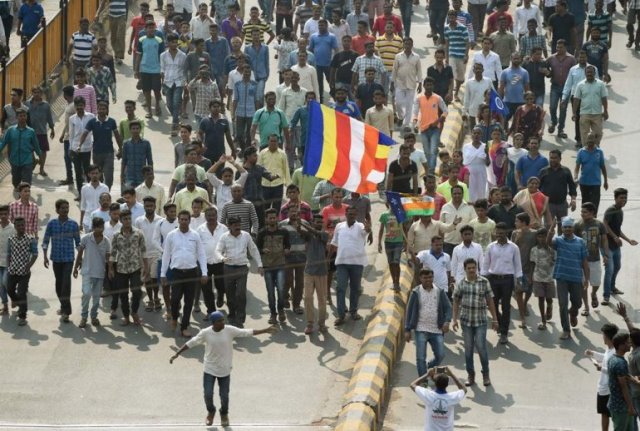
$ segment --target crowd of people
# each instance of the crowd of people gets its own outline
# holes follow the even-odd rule
[[[109,319],[140,326],[141,312],[163,312],[171,328],[188,338],[193,311],[212,323],[177,353],[201,343],[216,343],[229,350],[234,337],[270,332],[245,330],[249,270],[262,274],[267,291],[270,325],[285,324],[288,310],[306,321],[305,334],[327,331],[328,305],[333,305],[332,284],[335,275],[336,327],[363,318],[357,311],[368,244],[374,243],[370,199],[303,172],[310,102],[317,101],[372,126],[401,143],[380,190],[425,196],[434,202],[434,212],[400,224],[391,209],[380,215],[376,249],[386,253],[394,290],[400,291],[401,255],[406,252],[416,274],[406,313],[405,340],[415,339],[418,375],[434,378],[440,389],[449,370],[432,371],[444,361],[444,333],[462,328],[468,386],[475,385],[474,350],[480,355],[483,384],[490,385],[486,336],[489,325],[498,332],[501,345],[509,342],[512,294],[516,298],[520,327],[528,327],[530,296],[538,298],[539,330],[547,330],[556,297],[563,341],[569,338],[579,316],[623,293],[616,285],[623,243],[638,244],[621,230],[628,191],[620,187],[613,191],[614,202],[598,220],[601,188],[608,190],[606,162],[601,144],[608,113],[609,57],[616,3],[597,0],[585,10],[582,2],[560,0],[538,6],[524,0],[512,17],[507,0],[475,2],[465,11],[461,0],[429,2],[433,62],[423,75],[423,64],[410,36],[413,2],[327,0],[324,4],[278,0],[250,8],[245,22],[244,2],[218,0],[194,6],[191,1],[158,2],[159,21],[145,1],[133,12],[127,0],[102,0],[95,18],[106,14],[110,33],[93,35],[90,18],[82,18],[70,40],[67,60],[75,83],[64,88],[64,128],[59,139],[64,145],[65,177],[58,183],[76,188],[81,217],[70,217],[71,202],[59,198],[40,240],[40,208],[31,198],[33,175],[44,177],[50,139],[55,139],[53,112],[40,87],[11,90],[11,102],[3,107],[1,149],[7,147],[16,201],[0,206],[0,267],[2,315],[17,307],[17,325],[27,325],[29,279],[41,247],[45,269],[52,265],[61,322],[71,322],[71,278],[82,278],[79,328],[99,325],[100,298],[110,308]],[[162,121],[167,109],[175,157],[170,185],[157,183],[154,172],[156,144],[145,138],[145,131]],[[131,55],[134,77],[143,96],[144,115],[139,117],[133,88],[126,88],[125,118],[115,121],[109,110],[117,101],[117,81],[127,54]],[[457,100],[470,133],[469,142],[449,153],[439,138],[449,111]],[[568,108],[574,122],[577,157],[574,169],[562,165],[562,151],[553,148],[546,157],[539,150],[545,130],[564,144]],[[230,352],[224,367],[215,368],[213,348],[206,348],[205,383],[209,425],[214,418],[212,375],[230,369]],[[626,4],[630,48],[636,41],[634,26],[639,9]],[[227,422],[228,380],[219,380],[227,393],[220,413]],[[279,84],[268,88],[274,62]],[[30,0],[18,10],[25,13],[40,5]],[[127,43],[127,15],[135,13]],[[548,113],[544,109],[548,79],[550,84]],[[580,194],[580,219],[567,216],[577,209]],[[427,362],[427,344],[432,346],[434,358]]]

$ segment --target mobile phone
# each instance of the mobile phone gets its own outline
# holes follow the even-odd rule
[[[446,372],[446,367],[436,367],[436,371],[435,369],[436,374],[442,374]]]

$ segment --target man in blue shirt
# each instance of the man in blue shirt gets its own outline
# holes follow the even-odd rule
[[[565,216],[562,220],[562,235],[554,237],[555,229],[548,229],[547,244],[556,250],[556,259],[553,272],[553,277],[556,281],[560,318],[563,332],[560,339],[565,340],[571,337],[571,327],[577,326],[577,321],[578,312],[582,304],[582,290],[588,288],[588,281],[590,277],[590,272],[587,260],[587,250],[585,240],[574,235],[574,219]],[[569,300],[572,304],[569,309]],[[558,224],[556,218],[554,225]]]
[[[56,293],[60,303],[60,312],[61,318],[64,323],[68,323],[71,312],[71,304],[70,300],[71,288],[71,280],[73,265],[75,254],[75,250],[80,244],[79,224],[76,221],[69,219],[69,201],[62,199],[55,201],[55,207],[58,217],[50,220],[46,227],[42,245],[45,269],[49,267],[49,260],[48,253],[49,243],[51,243],[51,249],[50,258],[53,264],[53,269],[55,277],[55,283]]]
[[[252,44],[245,47],[245,53],[249,58],[249,63],[254,74],[255,80],[257,84],[256,95],[257,107],[263,107],[264,99],[265,84],[269,76],[269,50],[268,46],[261,42],[262,33],[257,28],[251,31]]]
[[[142,170],[142,166],[153,166],[153,162],[151,146],[149,141],[141,138],[141,124],[137,121],[133,121],[129,123],[131,138],[124,143],[122,153],[121,176],[121,182],[131,187],[136,187],[144,181]]]
[[[596,147],[597,137],[595,134],[589,133],[586,138],[586,147],[581,148],[577,153],[574,174],[575,180],[579,185],[581,194],[582,202],[590,202],[594,204],[596,208],[596,215],[599,206],[602,182],[602,175],[604,178],[604,189],[608,191],[607,173],[604,154],[601,148]],[[582,167],[582,173],[579,172]]]
[[[529,140],[529,150],[527,155],[520,158],[517,163],[515,176],[518,187],[525,188],[530,177],[540,177],[540,171],[549,165],[548,159],[539,153],[539,137],[531,137]]]
[[[230,55],[229,42],[224,37],[220,37],[218,24],[212,23],[209,28],[211,38],[205,41],[205,50],[209,53],[211,70],[219,89],[224,89],[224,66],[226,58]]]
[[[151,103],[151,91],[154,91],[155,101],[155,112],[158,117],[161,113],[160,105],[161,95],[161,78],[160,55],[165,51],[165,47],[163,38],[156,34],[156,29],[154,21],[147,21],[145,27],[145,35],[141,36],[138,41],[137,52],[134,58],[134,64],[135,78],[140,80],[147,108],[146,118],[152,118]]]
[[[21,182],[25,182],[31,184],[33,172],[33,155],[34,151],[40,157],[41,151],[34,129],[27,126],[27,111],[21,108],[15,110],[17,117],[17,124],[8,129],[0,143],[0,153],[8,145],[9,162],[11,166],[12,182],[15,191]]]
[[[318,21],[318,33],[311,35],[309,50],[314,53],[316,62],[316,69],[319,87],[319,96],[321,103],[323,102],[324,88],[324,76],[329,83],[330,79],[329,73],[331,62],[334,53],[339,49],[337,40],[334,34],[328,32],[328,24],[326,19],[323,18]]]
[[[257,93],[258,84],[251,78],[252,71],[250,65],[244,65],[242,80],[236,83],[233,90],[233,103],[231,111],[231,116],[234,123],[235,139],[243,153],[245,149],[249,146],[251,142],[250,131],[254,115],[258,106]]]
[[[347,100],[348,90],[343,87],[338,87],[335,91],[335,102],[332,107],[334,109],[339,112],[340,112],[360,121],[363,121],[360,109],[356,103],[351,101]]]
[[[35,36],[40,27],[42,18],[44,17],[44,8],[34,0],[28,0],[19,8],[18,16],[17,35],[26,37],[29,40]]]
[[[306,146],[309,109],[309,102],[312,100],[316,100],[316,96],[314,92],[308,91],[305,96],[305,106],[298,108],[294,114],[290,123],[290,128],[294,147],[297,147],[299,158],[300,160],[304,160],[304,154]],[[296,130],[299,123],[300,129]]]
[[[525,69],[521,67],[522,56],[517,52],[512,54],[512,62],[510,67],[502,71],[500,78],[499,89],[499,93],[509,110],[505,120],[507,122],[513,117],[518,107],[525,103],[524,97],[524,93],[529,91],[529,73]]]
[[[93,142],[92,155],[93,163],[99,167],[104,176],[104,182],[110,190],[113,184],[114,160],[113,138],[114,136],[118,147],[118,152],[114,155],[120,158],[122,149],[122,140],[116,123],[114,119],[108,116],[108,110],[109,106],[108,102],[100,100],[97,109],[98,114],[96,118],[93,118],[87,123],[85,132],[83,133],[84,139],[89,133],[93,134]]]

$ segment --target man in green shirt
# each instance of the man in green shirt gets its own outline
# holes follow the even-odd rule
[[[0,151],[8,146],[9,161],[11,166],[12,182],[14,189],[14,194],[19,183],[24,182],[31,184],[33,172],[33,155],[34,151],[40,157],[41,151],[34,129],[27,126],[27,111],[21,108],[16,109],[17,120],[17,124],[9,128],[6,132],[0,143]]]
[[[256,132],[259,128],[260,138],[260,148],[266,147],[268,143],[268,137],[273,134],[278,135],[280,144],[284,141],[286,145],[285,150],[290,152],[291,146],[288,122],[285,113],[279,109],[275,107],[276,100],[276,96],[275,92],[271,91],[265,94],[265,106],[254,113],[250,134],[251,138],[254,141]]]
[[[405,244],[404,234],[402,230],[402,225],[397,220],[395,216],[391,211],[388,210],[381,214],[379,219],[380,225],[378,236],[378,253],[382,253],[382,239],[384,234],[384,247],[386,254],[393,285],[393,289],[397,291],[400,290],[399,278],[400,276],[400,260]],[[390,206],[386,204],[387,208]]]

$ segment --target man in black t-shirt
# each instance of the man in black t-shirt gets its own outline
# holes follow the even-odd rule
[[[563,38],[567,43],[567,51],[570,53],[574,53],[576,46],[575,44],[577,39],[575,16],[568,12],[566,0],[559,0],[556,5],[556,12],[549,19],[549,26],[552,32],[552,53],[555,54],[557,41]]]
[[[418,178],[418,169],[416,163],[412,161],[410,157],[411,153],[411,147],[407,144],[403,144],[399,150],[399,158],[391,163],[388,170],[386,189],[388,191],[392,191],[401,193],[418,194],[418,189],[419,185]]]
[[[499,204],[491,206],[487,214],[489,218],[493,220],[496,224],[502,222],[507,225],[507,237],[510,238],[512,233],[515,228],[515,223],[516,215],[524,211],[523,209],[515,204],[512,199],[512,190],[507,186],[500,187],[501,201]]]
[[[330,65],[330,75],[329,79],[331,96],[335,98],[335,91],[337,87],[341,87],[346,88],[349,94],[349,98],[353,100],[353,96],[351,92],[352,69],[359,54],[351,48],[352,37],[349,35],[344,35],[342,38],[343,50],[335,54],[332,59]]]
[[[614,204],[605,211],[603,220],[607,233],[609,249],[609,258],[605,266],[604,285],[603,300],[602,305],[609,305],[609,298],[611,294],[618,295],[624,293],[616,288],[616,277],[621,268],[621,255],[622,239],[634,246],[638,245],[637,241],[629,238],[622,232],[621,228],[623,221],[623,207],[627,204],[628,191],[623,188],[618,188],[614,190]]]
[[[453,84],[454,78],[451,66],[444,64],[445,54],[444,49],[437,49],[434,54],[436,63],[427,69],[427,77],[433,78],[435,82],[433,92],[438,95],[448,104],[453,100]]]

